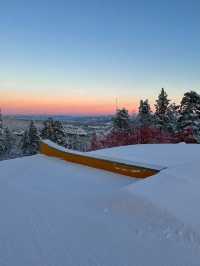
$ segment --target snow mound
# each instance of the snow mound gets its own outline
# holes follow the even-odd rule
[[[167,165],[168,169],[161,171],[158,175],[142,180],[138,180],[108,172],[79,165],[65,162],[61,160],[40,155],[0,162],[0,208],[1,212],[0,227],[0,265],[8,266],[13,265],[28,266],[42,265],[51,266],[55,265],[66,266],[97,266],[167,265],[198,266],[200,259],[200,216],[198,210],[198,203],[200,199],[199,189],[200,185],[199,171],[200,145],[165,145],[143,145],[122,147],[92,152],[97,155],[114,156],[118,158],[163,165]]]
[[[115,156],[115,153],[111,153],[111,155],[110,156],[106,156],[107,150],[111,151],[109,150],[111,149],[104,149],[99,152],[99,151],[86,152],[82,152],[69,149],[68,149],[57,144],[49,140],[42,140],[42,142],[55,149],[61,151],[77,155],[85,156],[86,157],[88,156],[93,158],[102,159],[114,162],[116,161],[117,162],[125,164],[130,164],[135,165],[140,167],[144,167],[160,171],[161,170],[166,168],[165,166],[157,165],[159,164],[154,164],[146,163],[134,160],[132,160],[128,159],[128,155],[127,153],[124,160],[122,154],[118,152],[118,156]],[[131,147],[133,148],[134,146],[132,145]],[[120,151],[121,153],[121,149],[122,149],[121,147]]]
[[[179,144],[151,144],[131,145],[125,146],[106,149],[98,150],[90,153],[97,155],[104,155],[126,160],[126,159],[133,162],[135,161],[146,164],[160,165],[162,166],[169,167],[191,162],[196,161],[198,164],[200,156],[200,145],[196,144],[186,144],[183,143]]]
[[[128,187],[127,190],[132,193],[141,197],[150,202],[159,208],[168,211],[172,215],[178,219],[184,224],[191,227],[200,235],[200,214],[198,210],[200,199],[200,169],[199,171],[200,160],[198,160],[193,162],[181,164],[164,170],[153,178],[149,178],[149,179],[133,185],[133,184]]]

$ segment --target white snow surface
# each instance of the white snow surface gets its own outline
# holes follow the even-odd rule
[[[0,162],[0,265],[5,266],[71,266],[102,266],[156,266],[188,266],[199,265],[200,259],[200,215],[198,209],[200,198],[200,145],[177,144],[171,145],[158,145],[143,145],[127,146],[97,151],[91,153],[146,163],[164,165],[168,167],[157,175],[143,180],[138,180],[108,172],[62,161],[58,159],[39,155]]]
[[[115,149],[117,148],[114,148],[114,152],[111,152],[110,156],[106,156],[106,150],[113,150],[111,149],[104,149],[97,152],[98,151],[92,152],[82,152],[69,149],[67,149],[49,140],[42,140],[42,142],[50,146],[51,147],[61,151],[66,152],[77,155],[85,156],[85,157],[89,156],[95,158],[103,159],[113,161],[115,161],[126,164],[130,164],[139,166],[144,167],[150,168],[157,170],[161,170],[167,167],[155,164],[144,163],[133,160],[128,159],[128,151],[127,149],[126,155],[126,159],[123,159],[122,156],[121,157],[119,152],[118,156],[115,156]]]
[[[159,165],[163,167],[167,167],[176,166],[180,164],[189,163],[194,161],[199,162],[200,149],[200,145],[196,144],[189,144],[181,143],[179,144],[151,144],[131,145],[119,147],[98,150],[94,152],[90,152],[90,154],[101,155],[99,156],[105,155],[110,157],[114,157],[119,159],[123,158],[123,160],[128,160],[133,162],[136,161],[144,164],[148,164]]]

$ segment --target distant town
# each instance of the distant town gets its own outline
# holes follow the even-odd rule
[[[34,115],[30,116],[26,115],[18,115],[12,116],[0,114],[0,159],[6,159],[35,154],[38,152],[40,139],[48,139],[66,148],[85,152],[88,151],[111,147],[134,144],[157,143],[177,143],[181,142],[192,143],[200,143],[200,95],[194,91],[189,91],[184,94],[179,104],[171,102],[166,91],[162,88],[155,102],[154,113],[147,99],[140,101],[137,114],[129,114],[127,108],[116,109],[116,113],[112,116],[111,115],[103,116],[56,116]]]

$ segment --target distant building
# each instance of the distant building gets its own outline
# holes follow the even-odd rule
[[[24,132],[24,130],[15,130],[17,131],[13,131],[13,135],[19,136],[23,136]]]
[[[68,148],[82,151],[86,151],[88,149],[89,141],[89,136],[87,132],[82,128],[80,127],[76,127],[71,125],[69,126],[65,126],[65,132],[67,136],[67,144]]]

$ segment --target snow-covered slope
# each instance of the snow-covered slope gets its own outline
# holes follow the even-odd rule
[[[98,150],[94,152],[90,152],[91,154],[100,155],[104,155],[117,158],[121,158],[129,160],[135,162],[141,162],[139,163],[158,165],[166,167],[176,166],[180,164],[188,163],[196,161],[198,164],[200,156],[200,145],[196,144],[187,144],[182,143],[178,144],[155,144],[135,145],[131,145],[106,149]]]
[[[139,196],[155,205],[164,211],[167,211],[186,226],[188,226],[200,236],[200,212],[198,211],[199,207],[200,197],[200,157],[193,160],[195,161],[177,165],[164,170],[156,176],[147,180],[128,187],[128,191],[134,194]]]
[[[7,266],[15,265],[26,266],[44,265],[49,266],[81,265],[86,266],[102,265],[111,266],[134,265],[138,266],[187,265],[199,265],[200,257],[200,216],[198,210],[198,204],[200,200],[200,178],[198,169],[200,162],[200,145],[149,145],[129,146],[98,151],[94,153],[137,161],[168,166],[168,169],[162,171],[159,175],[143,180],[136,180],[104,171],[78,165],[40,155],[0,162],[0,265]]]

